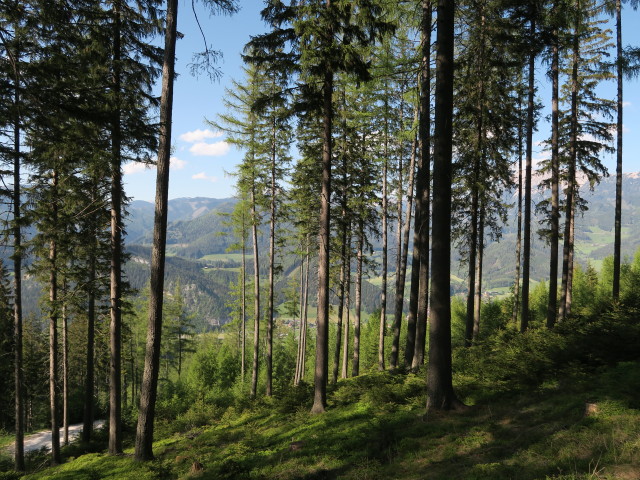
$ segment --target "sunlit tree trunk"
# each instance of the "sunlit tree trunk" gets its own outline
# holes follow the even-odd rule
[[[95,345],[95,289],[93,288],[96,278],[96,265],[95,255],[91,254],[89,260],[89,270],[88,280],[89,284],[87,304],[87,334],[85,383],[83,421],[82,441],[87,443],[91,440],[93,428],[94,406],[94,379],[95,367],[94,363]],[[135,370],[132,369],[132,391],[135,392]]]
[[[347,263],[347,232],[346,205],[343,205],[343,209],[342,213],[343,219],[341,237],[341,257],[339,282],[338,305],[338,318],[336,332],[336,343],[334,351],[334,360],[332,374],[332,381],[335,385],[337,383],[339,368],[342,343],[342,330],[344,314],[345,292],[346,271],[348,267]]]
[[[438,0],[437,15],[437,38],[435,104],[433,188],[431,294],[429,332],[429,361],[427,377],[427,409],[449,409],[459,407],[460,403],[453,390],[452,379],[450,283],[451,207],[452,163],[452,137],[454,62],[454,21],[455,3],[451,0]]]
[[[246,370],[246,260],[245,227],[244,209],[242,212],[242,244],[241,248],[242,258],[242,262],[240,279],[241,285],[241,380],[244,385]]]
[[[528,77],[528,95],[527,110],[526,133],[526,153],[524,207],[524,235],[522,275],[521,320],[520,330],[523,332],[527,330],[529,321],[529,306],[531,242],[532,172],[532,156],[534,116],[535,76],[535,54],[532,50],[529,54]],[[536,23],[533,17],[530,21],[529,36],[530,40],[534,38],[536,29]]]
[[[323,139],[322,172],[319,225],[318,286],[316,348],[316,352],[314,376],[314,399],[311,413],[321,413],[325,411],[326,405],[326,390],[328,378],[329,301],[330,217],[331,175],[333,106],[332,102],[333,86],[333,71],[328,66],[324,74],[323,87]],[[331,1],[327,0],[327,8]]]
[[[14,297],[13,302],[14,324],[14,371],[15,393],[15,432],[14,455],[14,468],[18,471],[25,471],[24,454],[24,419],[25,409],[24,398],[23,353],[22,285],[22,262],[21,195],[21,146],[20,142],[21,132],[20,111],[18,107],[20,100],[19,90],[20,78],[17,62],[17,58],[13,58],[15,79],[14,90],[14,99],[15,113],[13,129],[14,138],[13,163],[13,237]]]
[[[385,138],[383,167],[382,178],[383,182],[382,191],[382,271],[381,273],[382,280],[380,300],[381,304],[379,332],[378,339],[378,370],[382,372],[385,368],[384,352],[385,346],[385,336],[387,301],[387,274],[388,252],[388,227],[387,223],[388,215],[388,202],[387,181],[388,159],[388,121],[385,119]],[[337,331],[340,332],[340,325]],[[337,367],[335,371],[337,377]]]
[[[360,343],[361,321],[362,299],[363,256],[363,249],[364,235],[363,220],[360,220],[359,225],[358,240],[356,277],[355,290],[355,307],[354,330],[354,344],[353,357],[352,376],[359,376],[360,354]]]
[[[479,162],[476,158],[476,164],[474,170],[474,181],[472,187],[472,197],[469,242],[468,275],[468,287],[466,307],[465,346],[471,346],[473,337],[474,313],[475,310],[474,305],[475,300],[477,251],[478,239],[478,189],[477,185],[478,177]]]
[[[616,63],[617,77],[617,119],[616,130],[617,134],[616,157],[616,189],[615,212],[614,253],[613,277],[612,294],[614,299],[618,300],[620,291],[621,240],[622,193],[622,173],[623,151],[623,69],[622,64],[623,58],[622,35],[621,4],[621,0],[616,0],[615,4],[616,16],[616,39],[617,59]]]
[[[343,331],[343,342],[342,363],[341,378],[346,379],[348,376],[349,340],[350,322],[350,297],[351,275],[350,262],[351,264],[350,246],[348,249],[346,264],[347,262],[347,267],[345,283],[345,291],[346,289],[345,302],[346,318],[344,322]],[[346,244],[351,245],[351,236],[349,234]]]
[[[522,171],[522,140],[519,127],[518,152],[518,178],[517,223],[516,246],[516,265],[515,278],[513,290],[513,297],[512,322],[517,326],[520,302],[520,284],[521,262],[522,232],[522,219],[523,187],[522,182],[523,178]]]
[[[62,325],[62,356],[63,394],[63,443],[65,446],[69,444],[69,368],[69,352],[68,325],[67,302],[67,291],[66,280],[63,280],[62,291],[63,299],[61,315]]]
[[[149,315],[145,356],[145,363],[140,395],[140,404],[135,445],[135,459],[140,460],[153,460],[153,435],[159,371],[165,261],[168,204],[169,168],[171,149],[171,137],[175,51],[177,32],[178,0],[167,0],[165,35],[165,46],[160,107],[160,138],[157,165],[157,170],[154,227],[150,286]]]
[[[547,328],[551,328],[555,325],[557,313],[558,256],[559,252],[559,219],[560,215],[559,208],[559,143],[558,139],[559,133],[559,60],[558,31],[555,29],[553,37],[551,70],[552,84],[552,110],[551,165],[551,212],[550,235],[550,255],[549,292],[546,322]]]
[[[480,205],[478,223],[477,260],[477,264],[475,293],[474,317],[472,335],[472,341],[475,341],[479,333],[481,317],[482,289],[483,262],[484,248],[484,207]]]
[[[578,137],[577,129],[578,99],[578,74],[579,40],[577,33],[574,33],[573,44],[571,83],[571,97],[570,142],[569,150],[570,154],[567,176],[567,182],[565,206],[565,217],[562,272],[561,299],[559,316],[562,320],[570,313],[572,273],[573,263],[572,253],[573,247],[572,233],[574,212],[575,208],[574,201],[576,189],[576,173],[577,151],[576,145]]]
[[[114,20],[113,51],[113,92],[115,104],[111,128],[112,153],[111,162],[111,246],[110,289],[110,363],[109,386],[109,453],[113,455],[122,454],[121,399],[121,299],[122,290],[121,281],[122,259],[122,192],[120,102],[121,86],[121,22],[120,1],[116,0],[113,5]]]
[[[398,177],[397,200],[397,208],[396,212],[397,220],[397,242],[394,307],[394,318],[392,326],[392,350],[389,363],[390,368],[394,370],[397,366],[400,336],[401,319],[403,314],[404,292],[405,277],[406,271],[403,271],[403,258],[405,258],[405,269],[406,267],[406,255],[404,255],[405,249],[403,245],[403,209],[402,205],[403,197],[403,161],[402,148],[400,148],[397,173]],[[412,205],[413,191],[412,193],[413,185],[407,186],[407,202],[410,207]],[[411,219],[411,207],[407,212],[407,217]],[[410,178],[413,179],[413,164],[410,168],[411,173]],[[415,145],[413,149],[415,152]]]
[[[419,131],[421,158],[417,173],[420,190],[417,194],[416,202],[420,204],[419,252],[419,269],[417,278],[419,286],[417,294],[415,344],[414,348],[410,350],[408,340],[407,356],[407,364],[415,369],[424,363],[428,307],[429,269],[429,253],[430,187],[431,179],[430,175],[431,121],[430,96],[431,88],[431,70],[430,66],[431,42],[432,5],[430,0],[422,0],[422,58],[420,104],[420,120]],[[411,358],[408,353],[412,353]]]
[[[253,352],[252,375],[252,380],[250,394],[252,398],[256,396],[257,392],[258,375],[259,371],[259,346],[260,312],[260,276],[259,261],[257,215],[256,209],[255,184],[252,188],[251,197],[252,234],[253,252],[254,286],[254,323]]]
[[[58,273],[57,242],[57,238],[51,238],[49,246],[49,266],[50,270],[49,279],[49,383],[50,408],[51,430],[51,446],[52,464],[56,465],[61,463],[58,406],[58,320],[58,281],[57,277]],[[52,216],[54,225],[56,224],[58,216],[58,176],[56,171],[54,171],[52,184],[53,192]]]

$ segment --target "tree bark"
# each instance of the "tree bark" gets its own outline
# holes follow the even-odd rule
[[[309,273],[309,245],[307,240],[307,250],[301,261],[301,275],[300,314],[300,324],[298,346],[296,360],[296,368],[294,376],[294,386],[298,386],[302,377],[302,361],[304,340],[306,319],[306,312],[307,292]],[[305,261],[307,265],[305,273]]]
[[[520,302],[520,284],[521,262],[522,232],[522,221],[523,189],[522,160],[523,156],[522,133],[522,124],[519,120],[518,129],[518,199],[517,224],[516,247],[516,268],[513,294],[514,300],[512,312],[512,321],[516,326],[518,323],[518,318]],[[519,111],[521,111],[521,103],[519,100]]]
[[[346,269],[348,268],[347,261],[346,243],[347,239],[346,201],[343,205],[342,214],[343,219],[341,237],[342,242],[341,247],[341,259],[339,283],[338,306],[338,319],[336,331],[336,343],[334,351],[334,360],[332,374],[332,383],[337,384],[340,360],[340,355],[342,343],[342,331],[344,312]]]
[[[557,316],[557,298],[559,239],[559,219],[560,215],[559,206],[559,95],[559,57],[558,32],[556,28],[553,37],[551,70],[552,84],[552,126],[551,149],[551,211],[550,234],[550,254],[549,293],[547,310],[546,325],[549,329],[554,327]]]
[[[21,168],[20,119],[19,104],[20,100],[19,91],[20,77],[16,58],[14,60],[15,69],[14,102],[16,109],[14,122],[13,181],[13,229],[14,303],[13,307],[14,319],[14,371],[15,393],[15,429],[14,468],[18,471],[25,471],[24,454],[24,398],[23,349],[22,287],[22,262],[21,199],[21,183],[20,172]]]
[[[160,137],[157,168],[153,245],[151,264],[149,311],[145,357],[145,363],[140,396],[140,404],[135,443],[135,459],[140,461],[153,460],[153,433],[159,369],[162,316],[168,204],[169,169],[171,146],[171,137],[175,51],[177,32],[178,0],[167,0],[167,7],[165,33],[165,49],[163,66],[160,114]]]
[[[62,293],[63,297],[62,312],[62,354],[63,394],[63,443],[66,447],[69,443],[69,387],[68,383],[69,379],[69,360],[68,327],[67,304],[66,298],[67,293],[66,286],[66,280],[63,280]]]
[[[382,191],[382,272],[381,271],[382,281],[380,299],[381,304],[379,332],[378,339],[378,371],[384,371],[385,367],[384,351],[385,349],[385,341],[387,298],[387,276],[388,272],[387,268],[388,260],[388,227],[387,223],[388,217],[388,200],[387,183],[388,161],[388,119],[385,117],[385,134],[384,153],[382,177],[383,182]],[[337,368],[335,372],[337,378]],[[337,331],[340,332],[340,326]]]
[[[574,259],[575,225],[575,201],[574,203],[574,207],[571,213],[569,233],[569,251],[568,274],[568,278],[567,291],[565,305],[565,315],[571,315],[572,299],[572,293],[574,269]]]
[[[351,236],[349,235],[347,240],[348,248],[348,256],[346,261],[347,265],[346,278],[345,282],[346,284],[346,296],[345,300],[346,318],[345,323],[344,321],[342,363],[341,378],[344,379],[348,378],[349,335],[350,325],[350,304],[351,270],[350,266],[351,260],[350,248],[351,242]]]
[[[480,250],[479,245],[483,240],[479,237],[480,211],[479,203],[480,189],[480,176],[481,164],[485,162],[484,153],[484,117],[485,87],[483,79],[484,69],[484,40],[485,18],[484,12],[481,14],[481,38],[480,57],[477,71],[479,84],[478,109],[478,121],[476,135],[476,151],[474,156],[473,175],[472,179],[471,226],[469,243],[468,290],[466,316],[465,343],[467,347],[473,344],[476,303],[478,299],[477,261],[477,255]]]
[[[523,332],[528,329],[529,317],[530,264],[531,254],[531,210],[532,198],[531,194],[532,186],[532,155],[534,116],[535,76],[535,54],[532,50],[529,54],[528,77],[528,96],[527,111],[526,134],[526,153],[525,180],[524,231],[522,289],[521,305],[522,304],[520,331]],[[536,23],[533,17],[530,21],[529,36],[532,42],[534,37],[536,29]]]
[[[415,295],[415,305],[410,307],[410,314],[415,314],[415,331],[413,343],[407,338],[406,364],[414,369],[423,363],[426,335],[429,277],[429,233],[430,201],[430,130],[431,126],[430,115],[430,85],[431,29],[432,17],[431,0],[422,0],[422,24],[421,28],[422,42],[422,63],[420,84],[420,113],[419,134],[420,156],[417,172],[416,199],[416,212],[414,238],[414,260],[417,253],[418,258],[412,262],[417,268],[416,280],[417,284],[414,293],[413,280],[414,276],[412,271],[412,286],[410,300]],[[416,252],[416,239],[418,247]]]
[[[87,309],[87,340],[85,382],[83,420],[82,441],[87,443],[91,440],[93,429],[94,405],[94,376],[95,368],[94,363],[95,341],[95,291],[94,287],[96,278],[96,267],[95,255],[91,254],[89,268],[89,276],[88,281],[89,285]],[[135,373],[132,368],[132,387],[135,392]]]
[[[114,21],[113,83],[114,107],[111,128],[112,149],[111,154],[111,247],[110,284],[110,362],[109,385],[109,454],[113,455],[122,454],[121,401],[121,282],[122,258],[122,188],[121,157],[121,114],[120,110],[121,78],[121,22],[120,1],[116,0],[113,5]]]
[[[244,209],[242,211],[242,252],[241,287],[241,364],[241,378],[243,385],[246,371],[246,248],[245,239],[246,237]]]
[[[57,331],[58,313],[57,254],[57,239],[53,236],[50,240],[49,251],[50,274],[49,275],[49,299],[50,303],[49,310],[49,383],[50,407],[51,429],[51,446],[52,464],[57,465],[61,463],[58,409],[58,335]],[[58,173],[54,170],[52,187],[54,191],[52,209],[53,224],[56,225],[58,214]]]
[[[482,287],[483,262],[484,246],[484,206],[481,205],[480,208],[478,222],[477,257],[477,264],[475,294],[474,316],[472,334],[472,342],[476,341],[479,332],[481,317]]]
[[[617,135],[616,158],[616,189],[615,212],[614,253],[613,277],[612,294],[615,301],[619,298],[620,290],[621,240],[622,193],[623,132],[623,75],[622,60],[623,56],[622,37],[621,4],[621,0],[616,0],[615,4],[616,14],[616,21],[617,77],[617,120],[616,129]]]
[[[405,280],[407,272],[406,247],[403,246],[402,239],[402,173],[403,165],[402,148],[400,148],[400,153],[398,157],[398,198],[397,205],[398,227],[397,237],[398,249],[396,257],[396,289],[394,302],[393,323],[393,338],[391,341],[391,355],[389,359],[389,367],[392,370],[398,368],[398,361],[400,354],[400,330],[402,326],[402,311],[404,303],[404,292]],[[413,162],[409,169],[410,175],[409,183],[412,185],[407,189],[407,203],[409,207],[407,210],[407,222],[411,227],[411,204],[413,201],[413,172],[414,168]],[[415,149],[415,144],[411,154],[413,159]],[[400,104],[402,109],[403,102],[401,99]],[[407,245],[409,232],[407,230]]]
[[[363,221],[362,218],[359,222],[357,261],[357,266],[355,292],[355,303],[354,336],[354,346],[353,355],[352,376],[354,377],[359,375],[360,358],[360,343],[361,321],[362,299],[362,287],[363,265],[363,254],[364,232]]]
[[[579,41],[577,31],[573,35],[573,51],[571,81],[571,108],[570,131],[570,155],[568,169],[568,174],[565,207],[565,217],[562,272],[561,299],[559,316],[562,320],[569,314],[570,306],[570,294],[573,263],[572,260],[572,226],[573,220],[576,173],[577,151],[577,124],[578,120],[577,116],[578,110],[577,106],[578,98],[578,73]]]
[[[323,88],[323,143],[322,166],[322,178],[319,225],[318,286],[316,352],[314,379],[314,399],[311,413],[324,413],[326,406],[326,391],[328,376],[329,298],[329,284],[330,216],[332,138],[333,107],[332,103],[333,83],[333,71],[328,65],[324,75]],[[331,3],[327,1],[327,9]]]
[[[258,242],[256,202],[255,193],[255,184],[252,188],[251,197],[252,234],[253,249],[254,285],[254,327],[253,350],[252,379],[250,395],[253,399],[257,393],[258,374],[259,372],[259,353],[260,307],[260,281],[259,258]]]
[[[305,290],[303,314],[303,329],[301,333],[301,353],[300,366],[299,381],[303,381],[306,373],[306,361],[308,321],[309,291],[310,271],[311,273],[310,263],[309,246],[307,246],[307,270],[305,276]]]
[[[390,367],[392,370],[398,368],[399,346],[403,309],[406,274],[408,255],[408,248],[412,214],[412,208],[414,195],[413,191],[415,175],[415,165],[417,145],[418,141],[416,136],[412,142],[409,170],[409,179],[407,189],[407,196],[406,215],[401,239],[400,236],[400,226],[402,222],[402,214],[401,199],[399,200],[398,227],[399,242],[396,278],[394,316],[392,348],[390,358]],[[416,122],[419,112],[419,108],[416,108],[414,114],[414,123]],[[403,160],[401,155],[400,162]],[[400,163],[399,170],[402,168]]]
[[[426,409],[447,409],[456,408],[461,405],[453,390],[452,379],[450,285],[451,198],[452,166],[452,138],[454,63],[454,22],[455,2],[451,0],[438,0],[437,13],[437,41],[435,107],[433,189],[432,247],[431,273],[432,272],[429,335],[430,341]]]
[[[273,120],[272,127],[271,162],[271,180],[270,219],[269,250],[269,284],[268,303],[267,330],[266,334],[267,338],[266,371],[266,396],[272,396],[273,358],[273,334],[274,312],[274,288],[275,252],[276,205],[276,129],[275,120]]]

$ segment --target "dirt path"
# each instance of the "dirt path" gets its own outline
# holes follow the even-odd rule
[[[25,453],[43,448],[50,450],[51,448],[51,431],[47,430],[25,436],[24,441],[24,449]],[[82,424],[69,425],[69,440],[72,441],[79,437],[82,430]],[[104,420],[98,420],[94,422],[94,429],[100,428],[105,424]],[[63,444],[64,433],[62,427],[60,430],[60,443]],[[15,445],[11,444],[6,448],[9,452],[13,453]]]

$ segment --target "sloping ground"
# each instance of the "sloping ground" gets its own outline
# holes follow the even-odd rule
[[[215,412],[208,407],[197,408],[160,429],[164,438],[155,442],[156,461],[136,464],[130,448],[123,457],[111,457],[97,453],[83,455],[55,468],[50,468],[23,478],[74,480],[97,479],[164,479],[187,478],[220,479],[507,479],[640,479],[640,363],[628,362],[590,374],[581,373],[551,382],[526,394],[494,396],[483,394],[483,403],[460,413],[434,413],[424,416],[423,376],[374,374],[344,381],[331,393],[328,413],[321,415],[309,415],[307,388],[270,401],[263,400],[239,414],[233,407]],[[196,426],[209,418],[210,425]],[[168,428],[183,431],[170,434]]]

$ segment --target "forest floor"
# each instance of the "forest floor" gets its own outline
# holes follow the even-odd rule
[[[480,396],[472,397],[474,385],[458,385],[458,390],[468,404],[477,403],[466,411],[424,413],[424,375],[399,375],[376,373],[341,381],[330,392],[327,413],[319,415],[309,414],[309,387],[272,399],[261,399],[249,406],[232,406],[225,409],[200,405],[171,421],[156,424],[155,461],[143,463],[133,461],[131,443],[122,456],[109,456],[102,452],[84,454],[75,447],[63,449],[66,463],[25,476],[27,480],[154,479],[358,479],[439,480],[460,479],[639,480],[640,471],[640,362],[628,362],[589,373],[580,372],[547,382],[526,392],[511,393],[484,391]],[[6,473],[4,478],[21,478],[16,474]]]

